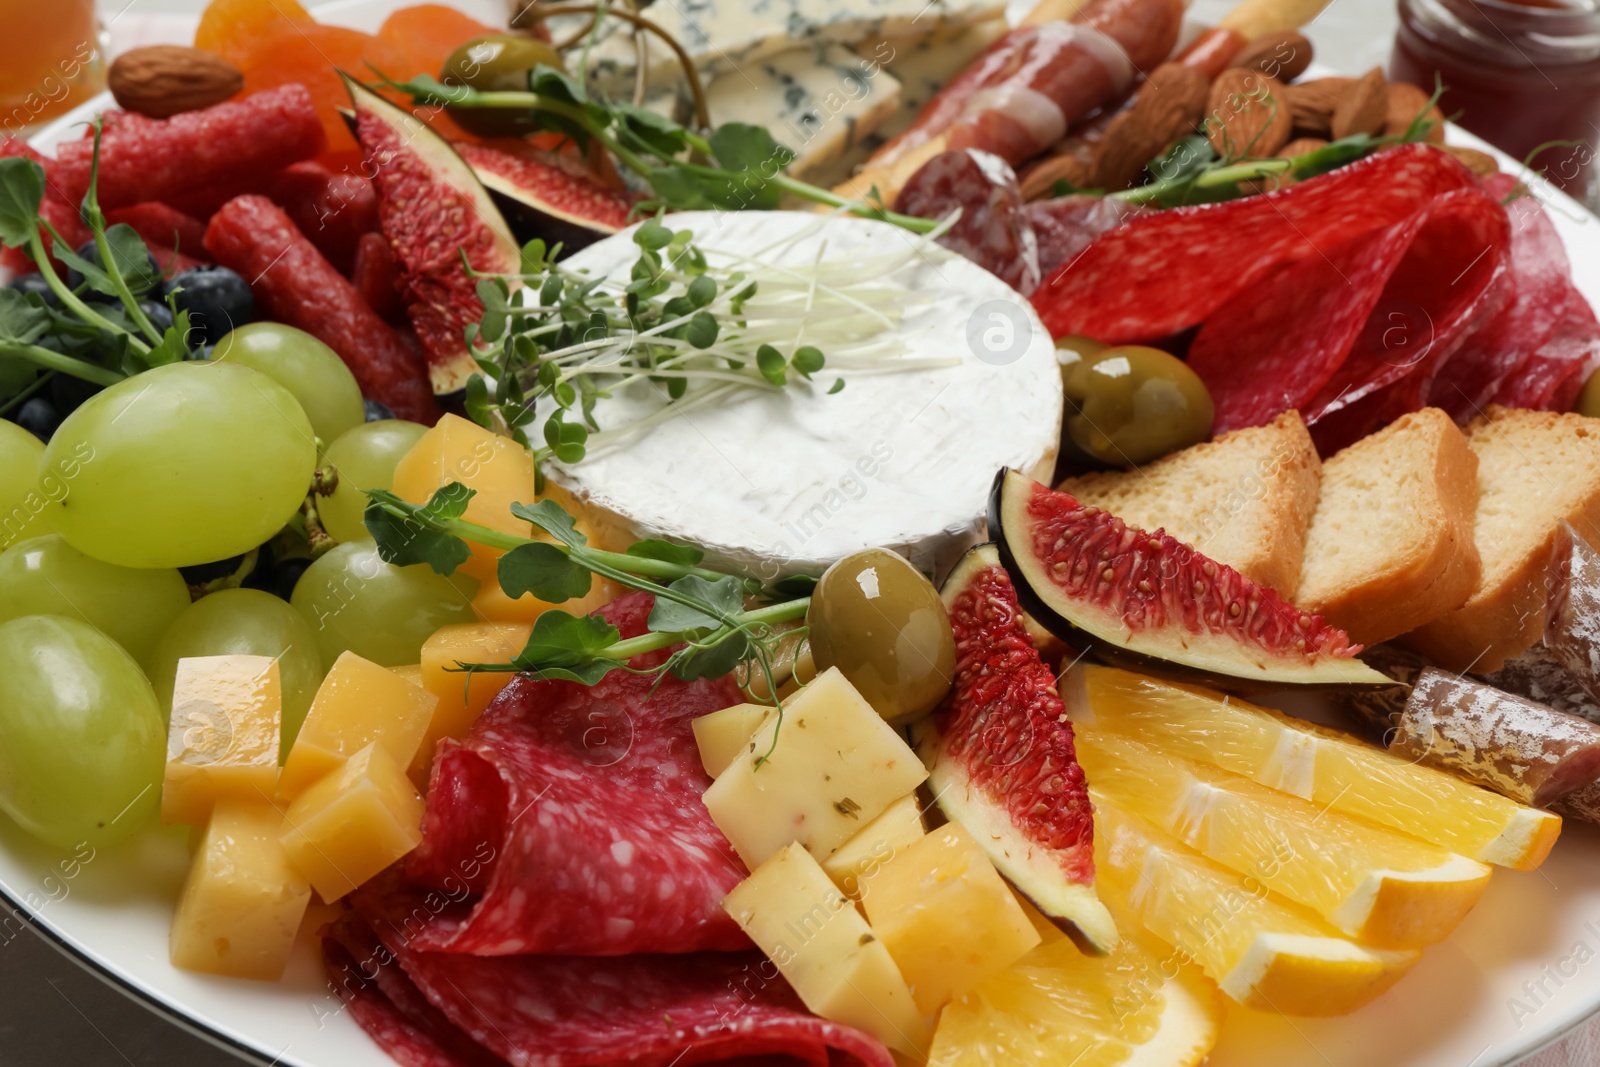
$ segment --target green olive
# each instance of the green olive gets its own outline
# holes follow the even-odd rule
[[[1587,416],[1600,418],[1600,368],[1588,377],[1577,398],[1573,410],[1577,413]]]
[[[1206,387],[1188,365],[1164,351],[1143,346],[1127,345],[1107,348],[1081,358],[1063,369],[1066,404],[1064,434],[1080,451],[1102,462],[1124,467],[1137,466],[1202,441],[1209,437],[1215,409]]]
[[[814,591],[808,615],[811,651],[818,672],[836,666],[883,718],[893,724],[910,721],[931,711],[948,692],[954,673],[954,641],[948,615],[936,589],[926,577],[902,557],[884,549],[866,549],[839,560],[825,572]]]
[[[507,34],[493,34],[475,38],[461,45],[447,58],[440,80],[448,85],[465,85],[481,91],[529,91],[528,73],[541,64],[562,69],[561,57],[549,44],[533,38]],[[522,135],[531,129],[524,112],[515,109],[447,107],[450,116],[468,132],[487,137]]]

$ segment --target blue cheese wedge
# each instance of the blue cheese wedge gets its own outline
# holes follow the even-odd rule
[[[715,403],[672,414],[660,385],[640,381],[599,402],[594,414],[603,429],[647,425],[604,446],[594,445],[579,463],[548,465],[551,483],[582,501],[592,519],[621,539],[661,538],[704,547],[709,565],[771,579],[795,573],[817,574],[844,555],[875,545],[898,551],[923,570],[940,575],[984,535],[986,500],[997,469],[1008,466],[1048,481],[1058,449],[1063,394],[1052,340],[1026,300],[977,264],[884,222],[799,212],[680,212],[669,217],[673,229],[689,229],[713,263],[743,253],[794,271],[809,270],[816,259],[865,261],[895,253],[909,262],[884,281],[919,297],[883,336],[900,344],[900,354],[862,369],[824,367],[814,385],[742,389]],[[631,228],[572,255],[565,266],[625,281],[639,254]],[[919,361],[912,369],[893,369],[900,358]],[[836,374],[846,385],[830,395]]]
[[[876,61],[836,44],[816,43],[717,75],[707,89],[708,110],[714,126],[734,121],[768,128],[778,143],[796,153],[787,173],[802,180],[831,164],[873,132],[900,108],[900,84]]]

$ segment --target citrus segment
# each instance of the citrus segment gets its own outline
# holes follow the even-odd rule
[[[1266,889],[1311,908],[1344,933],[1367,944],[1390,948],[1420,948],[1446,938],[1481,896],[1488,883],[1491,868],[1432,845],[1324,810],[1312,803],[1210,767],[1166,755],[1130,739],[1084,731],[1079,736],[1079,757],[1095,788],[1122,809],[1143,816],[1201,854],[1242,875],[1256,878]]]
[[[1109,1067],[1114,1064],[1150,1067],[1192,1067],[1206,1057],[1217,1037],[1225,1005],[1215,986],[1194,967],[1173,960],[1173,950],[1137,928],[1137,921],[1118,915],[1121,938],[1108,956],[1085,956],[1069,939],[1057,936],[944,1008],[939,1018],[928,1067],[984,1067],[1019,1064],[1071,1064],[1075,1067]]]
[[[1130,908],[1145,928],[1195,962],[1229,997],[1248,1006],[1289,1015],[1335,1015],[1348,1013],[1366,1004],[1403,977],[1419,957],[1421,951],[1367,948],[1346,938],[1312,912],[1271,894],[1256,879],[1243,877],[1195,853],[1141,817],[1120,811],[1091,787],[1097,814],[1097,864],[1106,885],[1126,894]]]
[[[1376,823],[1479,861],[1522,870],[1533,870],[1546,858],[1560,831],[1560,816],[1526,807],[1438,771],[1412,764],[1345,735],[1198,687],[1176,684],[1109,667],[1081,664],[1062,679],[1061,691],[1070,717],[1079,729],[1138,738],[1170,755],[1205,763],[1310,801],[1320,808]]]

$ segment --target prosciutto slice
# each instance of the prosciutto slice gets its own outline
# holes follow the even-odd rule
[[[693,718],[742,701],[731,678],[686,682],[615,670],[594,686],[521,676],[504,689],[463,740],[442,742],[434,764],[421,846],[410,856],[412,879],[444,891],[478,894],[471,911],[450,920],[431,923],[417,940],[418,949],[483,955],[677,953],[748,948],[750,944],[720,903],[747,872],[705,810],[701,797],[708,784],[690,726]],[[644,633],[653,597],[633,592],[600,611],[626,638]],[[635,669],[657,665],[668,653],[660,652],[631,661]]]

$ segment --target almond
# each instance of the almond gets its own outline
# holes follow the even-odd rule
[[[1424,136],[1425,140],[1432,143],[1442,143],[1444,138],[1444,117],[1439,107],[1430,104],[1430,95],[1419,87],[1409,83],[1397,82],[1388,85],[1386,119],[1383,131],[1385,135],[1400,136],[1405,134],[1414,120],[1426,110],[1426,118],[1433,123]]]
[[[1276,80],[1257,71],[1244,68],[1230,68],[1222,73],[1211,86],[1206,121],[1207,138],[1223,158],[1271,157],[1289,141],[1292,129],[1291,113],[1284,86]]]
[[[1282,31],[1265,35],[1249,43],[1230,61],[1229,66],[1254,70],[1284,82],[1289,82],[1303,74],[1313,60],[1312,44],[1305,36],[1292,31]]]
[[[1387,116],[1387,86],[1381,68],[1374,67],[1354,83],[1341,95],[1331,117],[1330,130],[1332,138],[1336,140],[1358,134],[1378,134],[1383,130]]]
[[[1451,145],[1439,145],[1441,149],[1455,157],[1480,178],[1499,172],[1499,164],[1494,156],[1476,149]]]
[[[1128,109],[1116,115],[1108,125],[1095,153],[1092,186],[1112,191],[1128,188],[1151,160],[1161,154],[1172,141],[1193,131],[1205,111],[1210,84],[1201,71],[1175,64],[1166,64],[1152,72],[1135,101]]]
[[[1286,144],[1277,154],[1278,158],[1292,159],[1312,152],[1324,147],[1329,143],[1326,139],[1313,137],[1300,137]]]
[[[171,45],[156,45],[132,49],[116,59],[108,70],[107,83],[118,105],[127,111],[162,119],[181,112],[202,109],[229,99],[243,88],[243,73],[222,57],[200,49]]]
[[[1330,77],[1288,86],[1286,90],[1295,129],[1324,135],[1330,131],[1333,112],[1339,100],[1353,83],[1352,79],[1341,77]]]
[[[1092,188],[1093,169],[1092,165],[1071,154],[1046,157],[1021,175],[1020,190],[1024,200],[1031,201],[1054,197],[1056,184],[1062,181],[1077,189]]]

